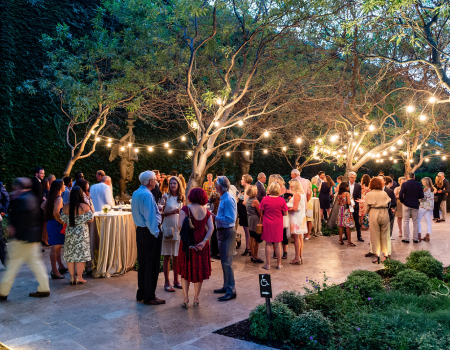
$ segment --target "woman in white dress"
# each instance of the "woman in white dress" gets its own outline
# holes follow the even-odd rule
[[[308,232],[306,217],[306,209],[305,205],[306,201],[306,196],[302,187],[298,180],[295,179],[290,181],[290,190],[293,195],[290,200],[288,204],[289,212],[290,228],[291,234],[294,238],[295,250],[295,259],[289,264],[294,264],[298,265],[303,264],[303,259],[302,255],[303,251],[303,235]]]
[[[172,176],[169,181],[169,191],[163,196],[165,203],[162,213],[163,221],[161,226],[163,234],[163,239],[161,253],[164,257],[163,264],[163,269],[165,280],[164,288],[168,292],[175,292],[174,287],[178,289],[182,289],[182,286],[178,279],[177,268],[180,237],[179,234],[178,219],[181,208],[185,205],[184,192],[178,177]],[[173,258],[172,263],[173,276],[174,282],[172,287],[169,280],[170,262],[171,256]]]

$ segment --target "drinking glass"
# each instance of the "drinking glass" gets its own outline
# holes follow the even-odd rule
[[[120,201],[119,196],[116,196],[115,199],[115,201],[116,207],[119,203],[119,199]]]

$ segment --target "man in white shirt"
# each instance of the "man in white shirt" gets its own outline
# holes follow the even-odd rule
[[[111,178],[108,176],[104,176],[101,181],[101,183],[93,185],[90,189],[90,196],[92,200],[94,207],[95,211],[101,211],[103,206],[106,205],[114,206],[114,201],[111,188],[112,188],[111,183]]]

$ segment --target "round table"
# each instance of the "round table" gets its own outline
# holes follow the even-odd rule
[[[122,205],[122,207],[121,205],[122,211],[127,211],[131,212],[131,205],[127,204],[126,205]],[[119,211],[120,206],[113,206],[112,209],[113,207],[114,211]]]
[[[127,271],[134,267],[137,257],[136,234],[136,227],[132,218],[131,212],[121,211],[112,211],[105,215],[101,212],[94,212],[95,222],[94,239],[91,239],[92,263],[93,271],[92,276],[97,277],[109,277],[112,275],[122,275]]]

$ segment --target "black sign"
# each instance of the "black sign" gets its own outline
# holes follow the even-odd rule
[[[261,297],[266,298],[272,298],[272,288],[270,274],[259,274],[260,291]]]

